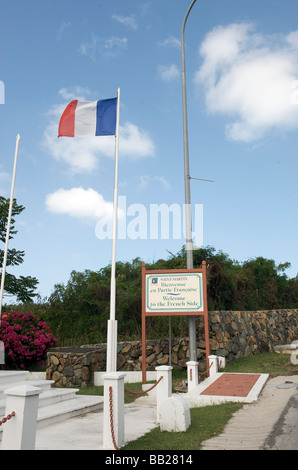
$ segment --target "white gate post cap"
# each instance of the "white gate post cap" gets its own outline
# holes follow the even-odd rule
[[[40,388],[28,385],[21,385],[6,390],[3,392],[7,395],[16,396],[24,396],[22,397],[37,395],[41,393],[42,389]]]
[[[122,372],[109,372],[105,374],[102,375],[103,379],[110,380],[119,380],[125,377],[126,374]]]

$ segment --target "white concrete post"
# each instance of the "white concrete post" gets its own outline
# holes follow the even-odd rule
[[[226,366],[226,361],[225,357],[221,356],[218,356],[218,368],[220,369],[224,369]]]
[[[188,403],[179,395],[174,395],[163,402],[160,412],[160,431],[177,432],[185,432],[189,427],[191,423],[190,411]]]
[[[187,378],[188,388],[188,392],[192,390],[197,386],[199,382],[198,369],[198,362],[194,361],[189,361],[185,364],[187,365]]]
[[[39,388],[28,385],[22,385],[4,391],[7,396],[6,401],[6,416],[14,411],[16,415],[4,424],[2,443],[2,450],[34,450],[35,446],[37,419],[39,394],[43,391]]]
[[[208,355],[209,363],[209,376],[211,376],[215,375],[218,371],[218,356],[214,355],[210,355],[209,357]]]
[[[125,444],[124,429],[124,380],[125,374],[120,372],[112,372],[103,375],[104,382],[104,411],[103,434],[103,448],[115,450],[115,445],[119,448]],[[111,419],[112,421],[113,429],[111,429]],[[114,443],[113,436],[114,435],[115,442]]]
[[[156,378],[157,382],[161,377],[163,377],[156,387],[157,389],[157,422],[160,423],[160,411],[163,401],[171,397],[172,395],[172,374],[173,366],[159,366],[155,368],[156,372]]]

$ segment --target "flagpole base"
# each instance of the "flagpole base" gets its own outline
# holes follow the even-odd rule
[[[116,372],[117,370],[117,320],[108,320],[107,346],[106,370],[108,372]]]

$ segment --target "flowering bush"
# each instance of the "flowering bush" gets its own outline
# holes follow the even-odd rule
[[[44,359],[49,348],[56,345],[57,341],[47,324],[31,313],[15,312],[10,313],[6,312],[1,314],[0,336],[0,340],[4,343],[5,349],[6,362],[10,365],[20,368],[24,368],[33,363],[39,362]]]

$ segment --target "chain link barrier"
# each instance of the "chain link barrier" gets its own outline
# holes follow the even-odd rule
[[[9,414],[0,421],[0,426],[9,420],[14,416],[15,416],[15,412],[14,411],[10,414]]]

